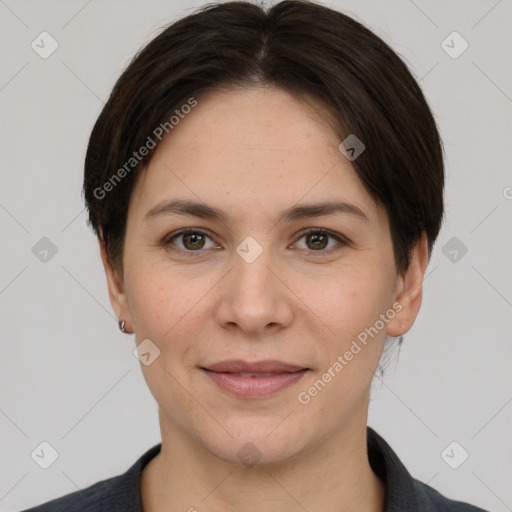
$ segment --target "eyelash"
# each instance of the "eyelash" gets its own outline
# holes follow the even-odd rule
[[[172,248],[172,242],[178,237],[189,234],[199,234],[207,237],[214,241],[212,236],[210,236],[207,232],[200,229],[186,228],[170,235],[164,238],[161,244],[174,252],[178,252],[190,256],[201,256],[205,251],[200,249],[196,251]],[[315,234],[326,235],[336,240],[342,247],[350,244],[350,241],[345,237],[339,234],[323,228],[309,228],[301,233],[297,241],[310,234]],[[336,248],[332,248],[327,250],[309,251],[306,252],[307,256],[324,256],[330,254],[331,250],[336,250]]]

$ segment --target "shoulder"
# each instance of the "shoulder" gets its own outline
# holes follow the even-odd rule
[[[23,511],[21,512],[142,512],[140,501],[140,478],[142,471],[149,461],[160,452],[161,444],[157,444],[148,450],[124,473],[95,483],[86,488],[73,492]]]
[[[79,511],[83,512],[90,511],[96,511],[100,512],[109,510],[113,511],[122,509],[117,508],[118,499],[124,487],[120,481],[120,477],[115,477],[98,482],[82,490],[76,491],[23,511],[21,512],[70,512]],[[123,497],[124,502],[127,499]]]
[[[392,448],[376,431],[368,426],[367,431],[367,444],[369,460],[372,469],[386,485],[386,501],[385,512],[401,512],[405,510],[409,512],[488,512],[482,509],[465,502],[449,499],[428,485],[413,478]]]
[[[436,512],[487,512],[485,510],[465,502],[452,500],[444,496],[434,489],[426,484],[414,479],[413,482],[418,508],[420,510]]]

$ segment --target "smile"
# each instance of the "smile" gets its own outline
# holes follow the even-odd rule
[[[205,374],[210,379],[219,387],[230,394],[239,398],[265,398],[285,389],[299,381],[311,369],[276,361],[265,361],[257,363],[250,363],[239,360],[232,360],[200,368]]]

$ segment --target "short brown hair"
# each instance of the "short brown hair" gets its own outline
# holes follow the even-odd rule
[[[267,9],[253,3],[238,1],[208,5],[168,26],[135,56],[117,81],[91,133],[85,161],[83,193],[89,213],[88,222],[99,237],[101,231],[112,265],[122,272],[122,259],[129,200],[138,172],[149,164],[154,151],[132,163],[133,171],[126,167],[136,150],[146,145],[158,126],[169,127],[169,119],[180,108],[207,91],[233,86],[272,85],[299,96],[312,98],[322,103],[335,121],[335,127],[341,143],[351,133],[363,142],[365,149],[352,163],[362,183],[374,200],[384,206],[388,213],[396,265],[400,273],[408,269],[411,249],[422,233],[426,231],[430,253],[441,226],[443,211],[444,170],[442,144],[432,113],[418,84],[405,64],[385,42],[357,21],[339,12],[306,0],[284,0]]]

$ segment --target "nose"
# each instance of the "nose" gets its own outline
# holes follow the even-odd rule
[[[244,258],[243,252],[233,254],[233,265],[231,270],[223,281],[222,288],[219,295],[220,299],[216,313],[218,322],[222,327],[234,330],[238,329],[248,337],[268,336],[290,325],[293,318],[293,294],[280,275],[278,262],[272,256],[269,249],[265,248],[253,262],[250,258]]]

